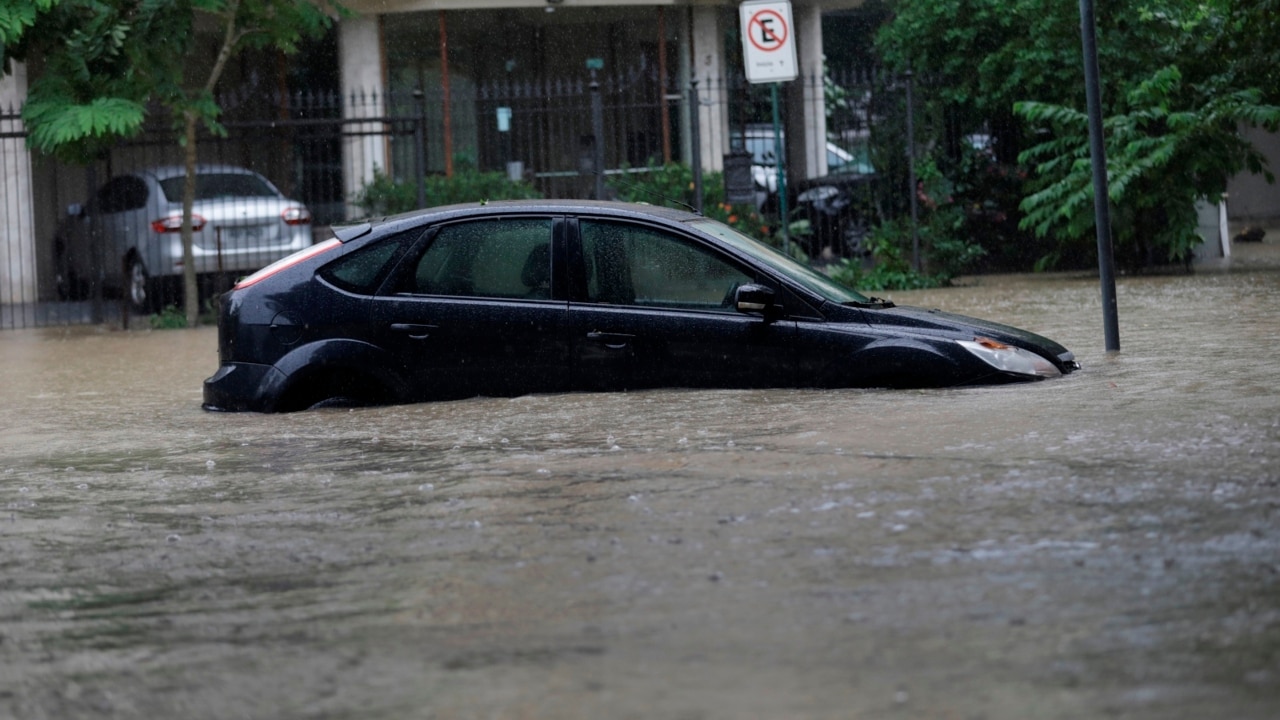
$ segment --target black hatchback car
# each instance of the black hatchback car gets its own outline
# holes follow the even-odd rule
[[[718,222],[685,211],[621,203],[538,200],[435,208],[336,230],[335,237],[282,260],[242,280],[222,298],[219,322],[220,369],[204,383],[204,407],[211,410],[290,411],[329,405],[368,405],[470,397],[671,387],[702,388],[945,386],[1043,379],[1068,373],[1079,367],[1069,350],[1044,337],[1000,324],[865,297]]]

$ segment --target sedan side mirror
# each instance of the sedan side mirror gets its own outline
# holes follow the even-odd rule
[[[756,314],[767,314],[774,306],[775,294],[772,289],[758,284],[743,284],[736,289],[734,295],[734,306],[738,312]]]

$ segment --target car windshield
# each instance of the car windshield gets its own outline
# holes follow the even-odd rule
[[[201,173],[197,175],[195,201],[234,197],[276,197],[276,192],[259,176],[246,173]],[[185,176],[177,176],[158,181],[166,198],[171,202],[179,202],[182,197]]]
[[[869,298],[832,280],[828,277],[798,262],[775,249],[739,232],[720,222],[708,219],[699,219],[688,222],[691,226],[718,238],[734,248],[743,252],[809,290],[834,303],[863,303],[870,302]]]

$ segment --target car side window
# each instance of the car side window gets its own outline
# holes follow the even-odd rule
[[[551,299],[551,254],[552,218],[503,218],[455,223],[442,227],[416,265],[415,270],[402,291],[414,294],[503,298]]]
[[[740,285],[753,282],[752,278],[727,259],[694,242],[663,231],[645,226],[603,221],[584,220],[579,224],[587,273],[587,301],[610,304],[733,312],[732,303],[733,290]]]
[[[139,209],[145,207],[149,194],[145,181],[140,178],[132,176],[122,176],[113,179],[106,183],[98,192],[95,201],[96,211],[103,213],[116,213]]]

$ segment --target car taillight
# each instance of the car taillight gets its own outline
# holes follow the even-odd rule
[[[235,290],[246,288],[288,268],[335,248],[340,246],[341,242],[336,238],[331,238],[323,242],[304,249],[277,261],[250,275],[239,282],[232,288]]]
[[[180,232],[182,228],[182,214],[175,214],[167,217],[151,221],[151,228],[157,233],[167,233]],[[192,213],[192,231],[200,231],[207,222],[202,216]]]
[[[312,218],[311,213],[304,207],[288,207],[281,213],[281,217],[285,224],[293,226],[309,224]]]

